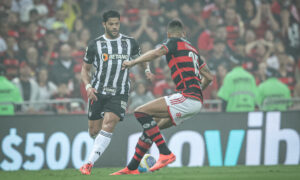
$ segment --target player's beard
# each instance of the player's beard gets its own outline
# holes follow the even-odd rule
[[[111,31],[107,30],[106,33],[113,39],[117,38],[119,35],[119,31],[115,30],[117,31]]]

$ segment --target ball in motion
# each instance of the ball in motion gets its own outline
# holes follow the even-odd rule
[[[140,163],[138,167],[139,172],[143,173],[147,172],[151,172],[150,171],[149,169],[156,163],[156,159],[152,156],[149,154],[145,154]]]

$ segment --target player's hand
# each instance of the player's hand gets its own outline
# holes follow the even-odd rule
[[[134,62],[132,61],[124,61],[122,64],[122,70],[124,70],[124,69],[132,67],[134,64]]]
[[[87,95],[90,100],[92,100],[97,101],[98,99],[96,95],[94,94],[97,93],[98,93],[96,89],[91,87],[87,89]]]
[[[155,77],[155,75],[151,72],[147,71],[149,72],[145,72],[146,78],[152,82],[154,81]]]

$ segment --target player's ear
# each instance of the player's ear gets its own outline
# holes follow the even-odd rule
[[[170,38],[170,34],[171,33],[167,32],[167,37]]]
[[[186,37],[186,32],[184,30],[182,33],[182,37]]]
[[[106,27],[105,22],[102,22],[102,26],[106,29]]]

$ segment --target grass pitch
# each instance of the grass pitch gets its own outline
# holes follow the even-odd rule
[[[6,172],[0,171],[0,179],[3,180],[62,180],[102,180],[107,179],[130,180],[176,180],[180,179],[187,180],[261,180],[300,180],[300,165],[296,166],[264,166],[248,167],[244,166],[228,167],[194,167],[172,168],[164,168],[160,170],[153,173],[145,173],[138,175],[132,175],[112,176],[108,175],[120,169],[121,168],[94,168],[91,175],[87,176],[81,175],[79,171],[75,169],[71,169],[56,171],[51,170],[29,171],[18,171]]]

